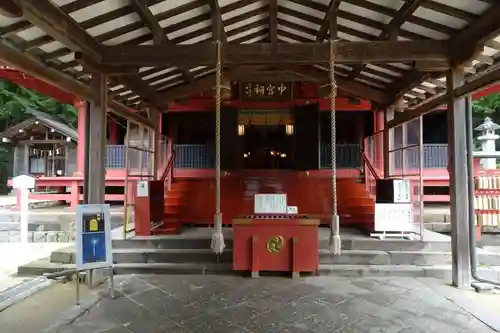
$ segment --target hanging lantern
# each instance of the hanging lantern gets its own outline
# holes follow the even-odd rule
[[[294,125],[292,124],[287,124],[285,128],[286,134],[289,135],[289,136],[294,134]]]
[[[241,124],[239,124],[238,127],[238,134],[239,136],[243,136],[245,133],[245,125]]]

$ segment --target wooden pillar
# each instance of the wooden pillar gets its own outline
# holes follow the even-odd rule
[[[13,147],[13,162],[12,177],[17,177],[15,176],[19,175],[19,169],[18,171],[19,166],[18,159],[18,154],[19,150],[17,144]]]
[[[85,128],[86,120],[86,116],[85,101],[78,101],[74,103],[74,105],[77,111],[77,116],[78,122],[77,128],[78,132],[77,153],[77,165],[76,170],[80,175],[84,173],[85,157],[85,137],[86,133]]]
[[[119,141],[119,137],[118,139],[119,133],[118,128],[118,124],[114,119],[110,118],[109,121],[109,143],[112,145],[117,145]]]
[[[455,99],[454,90],[464,83],[464,72],[460,69],[453,69],[447,72],[447,98],[448,102],[447,113],[448,135],[448,169],[450,176],[450,197],[452,252],[452,282],[454,286],[461,288],[469,287],[471,282],[471,270],[469,240],[469,234],[467,184],[467,169],[466,146],[466,114],[467,108],[465,98]]]
[[[405,175],[409,174],[408,170],[407,159],[408,149],[405,148],[408,146],[408,126],[409,122],[402,124],[402,129],[401,133],[402,137],[402,148],[401,152],[402,168],[402,178],[405,178]]]
[[[393,131],[389,130],[387,125],[388,121],[392,120],[394,116],[394,111],[391,107],[384,110],[384,120],[383,141],[383,145],[384,149],[383,153],[384,169],[384,176],[385,178],[389,177],[391,170],[391,160],[390,156],[391,156],[390,152],[393,148],[394,142]]]
[[[24,174],[29,175],[30,171],[30,160],[29,156],[30,152],[30,147],[28,144],[24,144],[24,155],[23,159],[24,169]]]
[[[89,146],[86,151],[89,168],[85,172],[86,184],[88,187],[88,203],[93,204],[97,204],[104,203],[105,187],[105,170],[106,148],[106,123],[107,115],[106,111],[107,97],[107,79],[105,74],[93,72],[91,81],[92,99],[90,106],[89,121],[89,136]]]
[[[151,165],[152,173],[150,171],[150,174],[154,175],[155,179],[159,177],[158,172],[160,166],[162,161],[161,149],[160,140],[161,132],[160,134],[161,128],[161,116],[160,111],[153,107],[150,111],[150,118],[153,122],[154,126],[154,130],[148,130],[149,134],[148,139],[150,141],[149,145],[149,150],[155,151],[152,157]]]
[[[374,156],[372,156],[375,166],[379,170],[384,170],[384,136],[383,132],[384,126],[384,118],[385,116],[383,111],[379,110],[374,112],[374,133],[376,133],[373,139],[373,152]]]

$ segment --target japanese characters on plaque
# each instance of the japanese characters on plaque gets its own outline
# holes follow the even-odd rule
[[[243,82],[240,86],[240,95],[243,100],[292,100],[292,83],[263,83]]]

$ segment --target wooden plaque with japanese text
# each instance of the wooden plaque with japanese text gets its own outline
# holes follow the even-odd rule
[[[241,82],[240,85],[240,99],[246,101],[287,101],[292,100],[293,96],[293,87],[291,83],[263,83],[245,82]]]

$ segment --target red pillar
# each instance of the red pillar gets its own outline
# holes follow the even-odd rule
[[[86,116],[85,107],[85,101],[76,101],[74,104],[77,110],[78,122],[78,126],[77,128],[78,132],[77,155],[77,172],[82,176],[84,172],[85,154],[85,120]]]
[[[374,160],[375,167],[379,170],[383,170],[384,166],[384,153],[383,136],[382,132],[384,128],[384,112],[379,110],[374,112],[374,132],[376,133],[374,137],[374,155],[375,153]]]
[[[109,119],[109,140],[110,144],[115,145],[119,144],[118,143],[119,139],[118,125],[116,121],[112,119]]]

